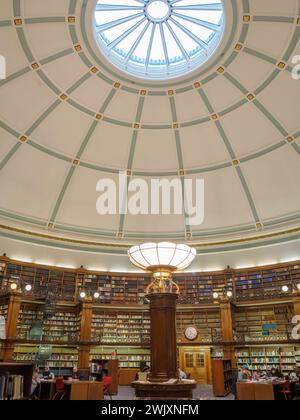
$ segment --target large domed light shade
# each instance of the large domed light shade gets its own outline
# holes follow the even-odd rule
[[[165,242],[160,243],[146,243],[141,245],[133,246],[128,252],[130,261],[136,266],[146,271],[151,271],[160,267],[168,268],[171,271],[181,271],[188,267],[194,260],[196,256],[196,251],[195,249],[183,244],[177,244]]]

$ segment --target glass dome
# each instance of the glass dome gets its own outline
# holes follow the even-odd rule
[[[98,0],[95,12],[94,29],[97,42],[101,51],[112,64],[131,75],[146,79],[163,80],[180,76],[188,73],[200,67],[213,55],[223,38],[225,18],[223,0]]]
[[[175,268],[178,270],[183,270],[189,266],[194,260],[196,256],[196,251],[195,249],[183,244],[177,244],[165,242],[160,243],[147,243],[133,247],[128,251],[128,255],[131,262],[138,267],[147,270],[153,267],[163,266],[166,267]]]

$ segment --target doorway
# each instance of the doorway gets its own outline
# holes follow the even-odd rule
[[[190,378],[196,380],[200,384],[211,384],[212,380],[211,375],[211,353],[209,348],[189,347],[179,348],[179,354],[180,368],[185,372],[190,375]]]

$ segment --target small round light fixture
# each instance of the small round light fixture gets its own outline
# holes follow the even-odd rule
[[[213,293],[213,297],[216,301],[219,297],[219,294],[216,292]]]
[[[227,291],[226,295],[227,295],[228,298],[232,298],[233,296],[233,295],[232,291]]]
[[[17,288],[18,287],[16,283],[12,283],[10,286],[11,290],[15,291]]]
[[[300,283],[298,285],[297,283],[297,288],[300,292]]]
[[[94,294],[94,298],[97,299],[99,299],[100,295],[100,293],[99,292],[95,292]]]
[[[288,293],[289,291],[289,287],[285,285],[282,287],[282,291],[285,293]]]
[[[86,297],[86,293],[83,291],[84,292],[80,292],[80,298],[83,299]]]
[[[25,286],[25,290],[28,292],[30,292],[32,289],[32,285],[30,284],[28,284]]]

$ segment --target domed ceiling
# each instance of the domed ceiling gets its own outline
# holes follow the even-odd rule
[[[290,239],[300,236],[300,113],[299,109],[300,81],[292,77],[294,55],[300,55],[300,0],[224,0],[225,25],[222,42],[200,68],[166,80],[139,79],[118,68],[102,55],[94,34],[94,16],[97,0],[1,0],[0,15],[0,54],[6,58],[7,78],[0,81],[0,218],[2,237],[62,244],[74,244],[88,248],[107,247],[121,253],[131,244],[142,241],[160,240],[185,241],[202,247],[234,246],[245,242]],[[183,215],[99,215],[96,210],[97,193],[96,186],[99,179],[109,178],[117,181],[120,172],[126,172],[129,181],[141,177],[149,184],[152,178],[204,179],[205,185],[205,216],[202,225],[190,226]],[[218,2],[206,1],[211,7]],[[145,1],[135,0],[140,7]],[[192,3],[184,0],[183,6]]]

